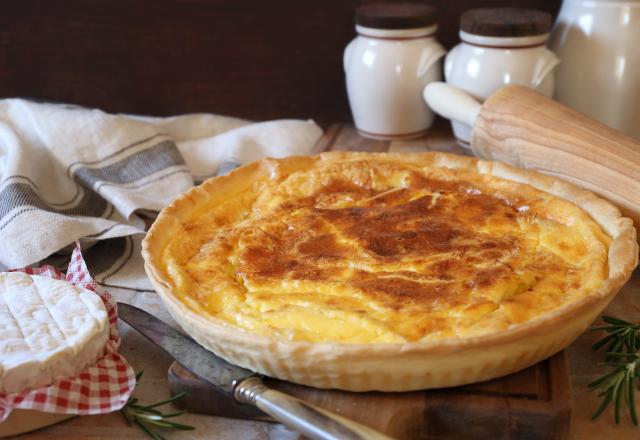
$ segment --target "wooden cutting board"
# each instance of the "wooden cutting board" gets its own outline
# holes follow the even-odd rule
[[[0,424],[0,438],[8,437],[17,435],[32,431],[67,420],[76,416],[72,414],[59,414],[47,413],[31,410],[16,409],[12,411],[7,420]]]
[[[368,392],[356,393],[333,390],[321,390],[272,379],[264,380],[269,386],[372,427],[398,439],[436,439],[440,440],[457,439],[518,439],[535,440],[564,439],[568,436],[571,413],[571,393],[569,371],[565,354],[561,352],[551,358],[520,372],[487,382],[447,389],[397,393]],[[188,393],[177,405],[191,412],[236,418],[259,420],[271,420],[255,408],[236,403],[190,373],[178,364],[174,362],[169,370],[169,383],[172,394],[183,392]]]

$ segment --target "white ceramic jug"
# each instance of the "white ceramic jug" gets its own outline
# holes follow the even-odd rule
[[[545,47],[552,17],[544,12],[509,8],[483,8],[465,12],[461,18],[460,43],[449,52],[445,60],[444,70],[446,82],[466,92],[481,102],[503,86],[513,84],[526,86],[534,89],[546,96],[550,97],[554,89],[554,68],[559,64],[559,59]],[[469,126],[457,121],[451,121],[454,134],[463,147],[469,145],[471,130]]]
[[[563,61],[557,70],[555,99],[597,120],[640,140],[640,0],[564,0],[550,40],[550,47]]]
[[[374,4],[359,7],[356,16],[356,30],[358,35],[344,50],[344,63],[347,91],[355,125],[362,136],[378,139],[407,139],[422,136],[431,125],[435,116],[422,98],[422,91],[428,83],[441,80],[441,59],[446,51],[436,40],[435,10],[425,5],[411,4]]]

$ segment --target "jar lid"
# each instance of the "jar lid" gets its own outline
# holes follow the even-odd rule
[[[357,25],[370,28],[383,29],[407,29],[427,27],[436,24],[437,12],[435,8],[426,4],[410,3],[376,3],[372,4],[366,4],[357,8],[355,19]]]
[[[462,14],[460,22],[460,29],[466,33],[485,36],[498,37],[517,37],[539,35],[545,34],[549,32],[552,24],[552,18],[551,14],[540,10],[517,8],[481,8],[466,11]]]

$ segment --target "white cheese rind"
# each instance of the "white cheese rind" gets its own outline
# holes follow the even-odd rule
[[[49,385],[60,379],[77,375],[81,370],[97,361],[104,353],[104,349],[109,337],[108,314],[100,297],[92,291],[79,288],[65,281],[17,272],[0,274],[0,394],[16,393],[28,389]]]

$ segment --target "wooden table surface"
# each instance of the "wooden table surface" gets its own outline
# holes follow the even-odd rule
[[[575,440],[590,439],[623,439],[640,438],[640,428],[633,427],[625,414],[620,425],[615,425],[611,409],[597,420],[592,422],[589,417],[599,402],[598,397],[587,389],[587,384],[605,371],[598,363],[602,360],[602,356],[591,351],[591,346],[598,336],[586,332],[567,349],[571,369],[573,401],[573,411],[570,438]],[[400,152],[442,151],[468,155],[468,151],[456,145],[448,129],[441,128],[431,130],[425,137],[416,140],[392,142],[367,140],[359,136],[352,126],[334,125],[328,129],[316,148],[316,152],[330,150],[387,151]],[[144,376],[135,394],[143,402],[149,403],[166,398],[169,394],[166,375],[171,359],[122,322],[120,328],[122,339],[121,351],[137,371],[144,369]],[[196,426],[196,431],[164,433],[167,439],[290,439],[297,439],[297,435],[282,425],[188,414],[180,418],[181,422]],[[144,439],[148,437],[136,428],[128,427],[119,413],[105,415],[78,417],[38,431],[20,436],[20,439],[58,438],[67,440],[112,439]],[[607,313],[633,321],[640,321],[640,271],[636,270],[631,279],[623,288],[607,309]],[[145,308],[165,320],[172,322],[159,299],[154,293],[116,290],[112,292],[118,301],[126,302]],[[637,406],[640,406],[640,393],[636,393]]]

